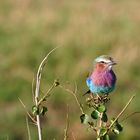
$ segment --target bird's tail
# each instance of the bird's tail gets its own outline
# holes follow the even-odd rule
[[[85,96],[86,94],[90,94],[91,92],[89,89],[87,92],[82,95]]]

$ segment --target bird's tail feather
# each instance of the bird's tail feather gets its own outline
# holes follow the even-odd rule
[[[82,95],[85,96],[86,94],[90,94],[92,92],[89,90]]]

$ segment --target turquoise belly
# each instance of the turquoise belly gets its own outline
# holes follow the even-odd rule
[[[101,93],[105,94],[109,93],[113,91],[115,87],[115,85],[109,86],[97,86],[92,83],[91,79],[87,79],[86,82],[91,92],[97,94]]]

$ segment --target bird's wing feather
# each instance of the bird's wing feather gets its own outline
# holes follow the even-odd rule
[[[88,87],[90,87],[92,80],[89,76],[86,80],[86,83]]]

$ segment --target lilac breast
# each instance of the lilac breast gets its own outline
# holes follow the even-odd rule
[[[104,87],[109,86],[110,87],[115,85],[116,79],[116,77],[113,71],[111,70],[109,71],[104,71],[100,72],[102,71],[97,72],[99,71],[94,71],[91,76],[92,77],[90,77],[94,85],[99,86],[106,86]]]

